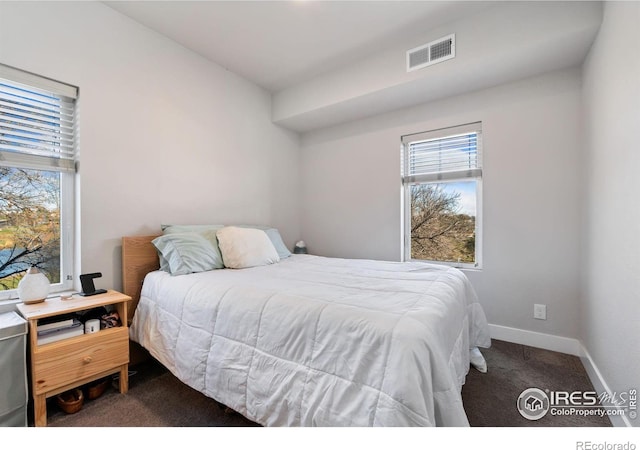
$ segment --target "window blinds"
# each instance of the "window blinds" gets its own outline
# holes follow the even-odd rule
[[[75,172],[75,103],[77,96],[77,88],[0,64],[0,164],[5,166],[58,171]]]
[[[468,125],[405,136],[402,137],[403,151],[403,183],[429,182],[482,176],[481,151],[481,129],[480,122]]]

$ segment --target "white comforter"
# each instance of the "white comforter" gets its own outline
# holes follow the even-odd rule
[[[225,269],[176,277],[159,271],[147,275],[130,331],[132,339],[142,345],[184,383],[264,426],[469,426],[462,404],[461,389],[469,369],[469,349],[475,346],[488,347],[490,342],[485,315],[466,276],[458,269],[421,263],[405,263],[327,258],[308,255],[294,255],[276,264],[241,270]]]

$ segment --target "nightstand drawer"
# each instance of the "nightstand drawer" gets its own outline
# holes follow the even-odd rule
[[[33,354],[35,370],[33,384],[36,394],[45,393],[57,388],[82,379],[87,378],[121,365],[127,364],[129,360],[129,339],[127,326],[99,331],[101,332],[79,336],[38,347]]]

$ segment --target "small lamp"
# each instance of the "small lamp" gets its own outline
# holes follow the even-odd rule
[[[50,283],[47,277],[34,266],[32,266],[27,271],[24,277],[20,281],[18,285],[18,294],[19,298],[23,303],[28,304],[43,302],[49,294],[50,288]]]
[[[296,243],[294,247],[294,254],[305,254],[309,253],[307,251],[306,245],[304,241],[301,240],[297,242]]]

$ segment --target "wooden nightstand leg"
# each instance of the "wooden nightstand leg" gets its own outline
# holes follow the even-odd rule
[[[43,393],[42,395],[38,395],[34,396],[34,422],[36,427],[43,427],[47,425],[47,410],[46,397]]]
[[[123,394],[128,392],[128,366],[126,363],[125,365],[121,367],[120,371],[119,382],[119,391]]]

